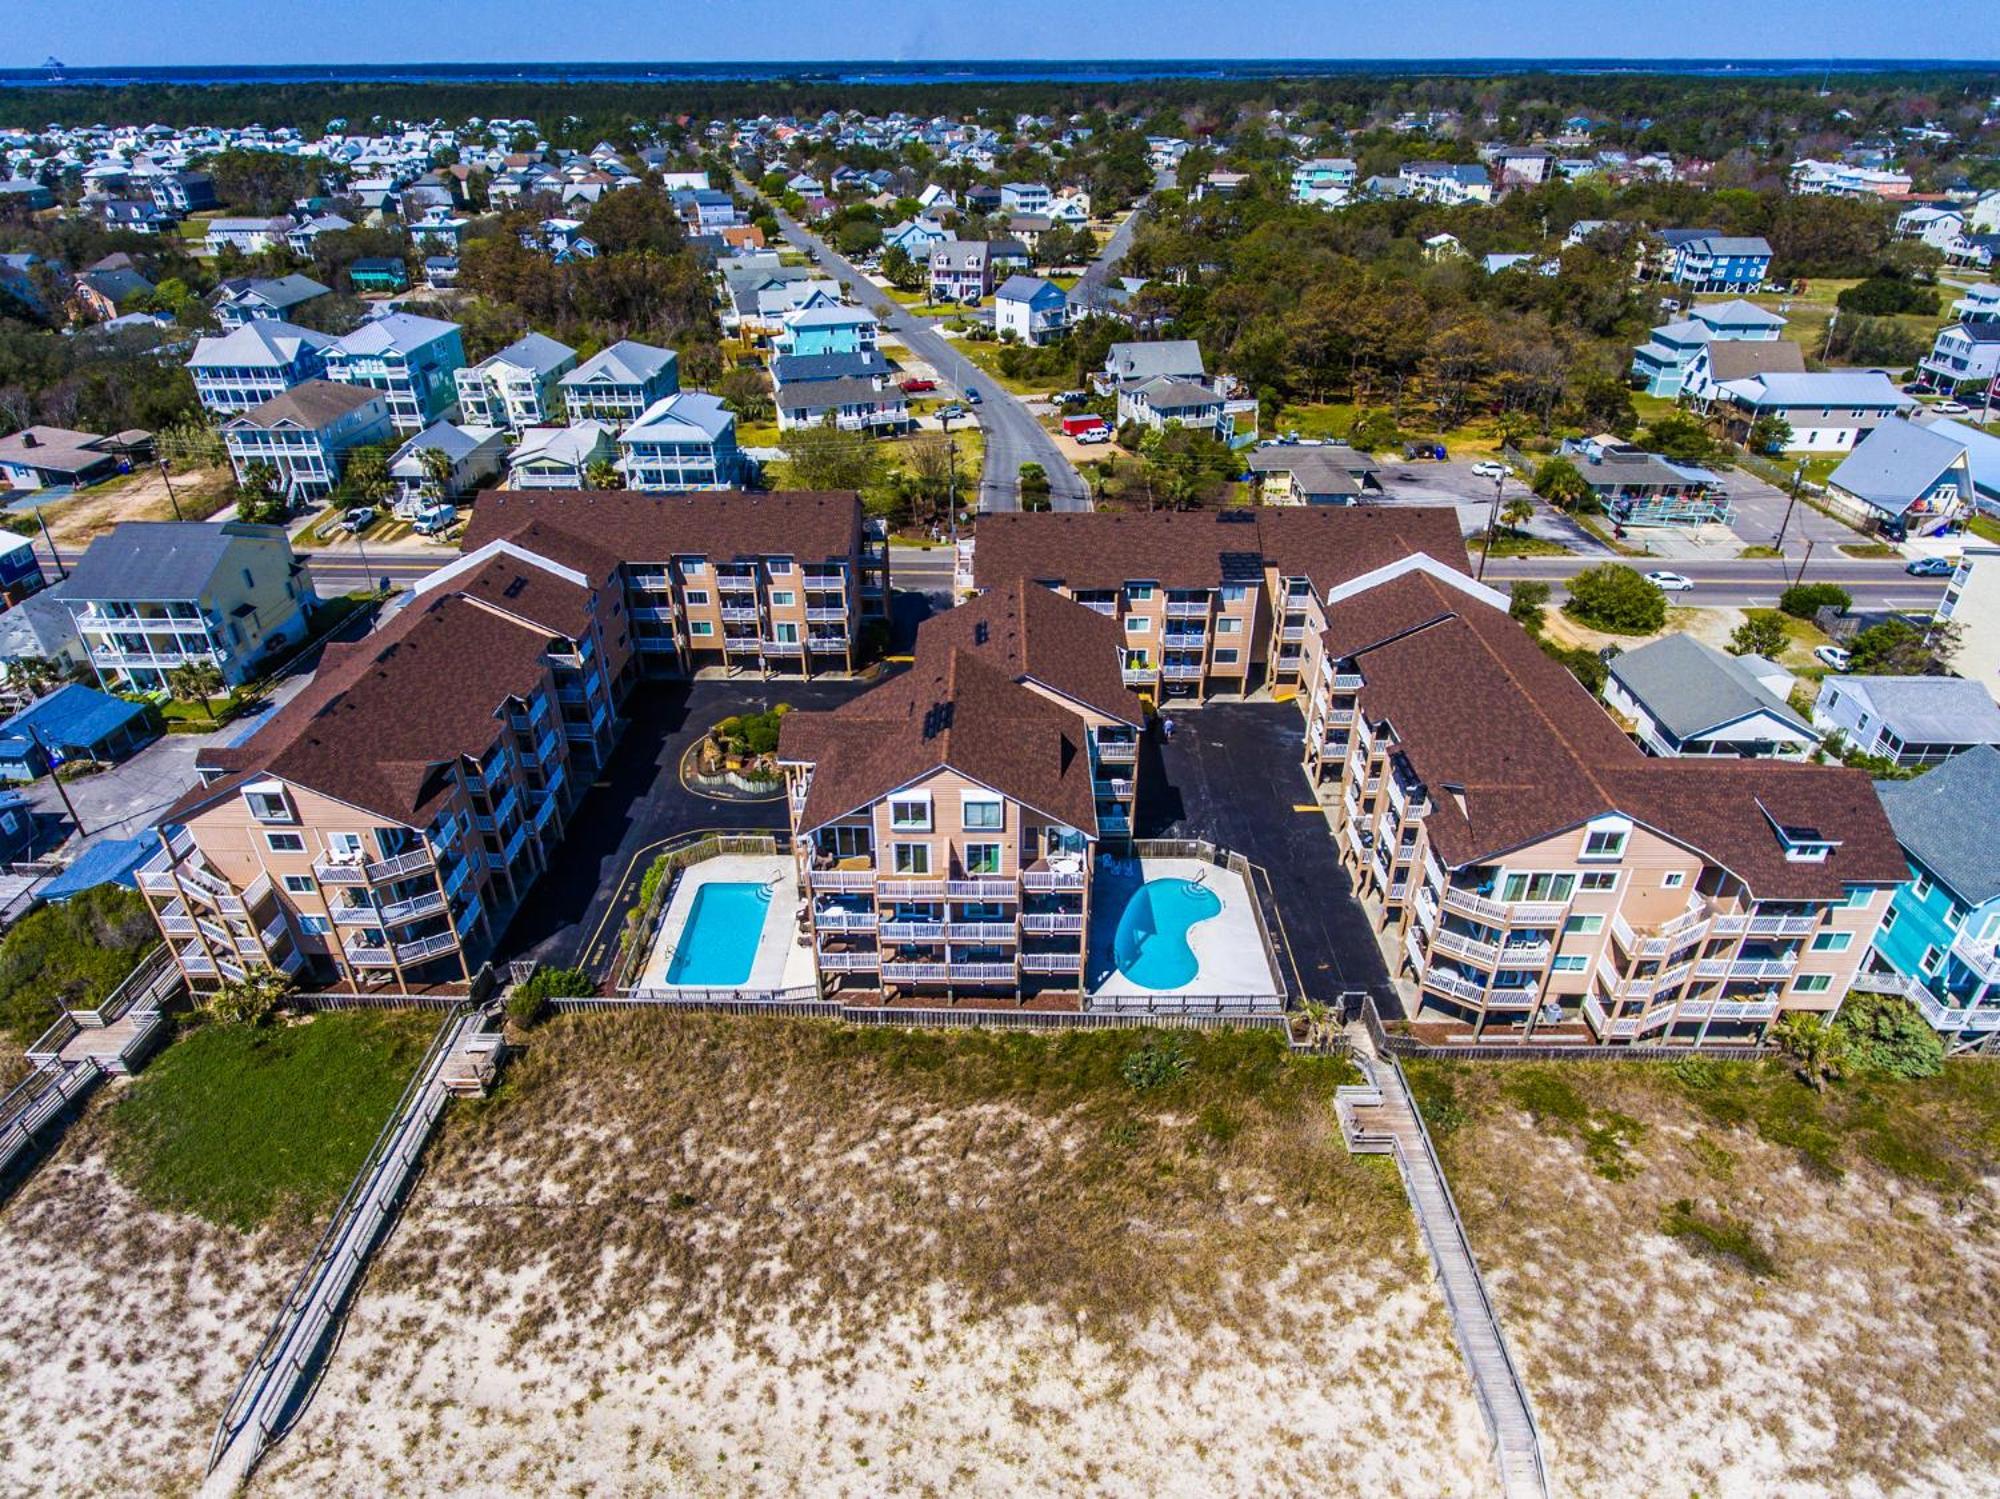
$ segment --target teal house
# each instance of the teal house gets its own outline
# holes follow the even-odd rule
[[[1728,302],[1693,308],[1686,318],[1651,329],[1647,342],[1635,348],[1630,373],[1633,385],[1650,395],[1672,398],[1680,395],[1687,371],[1699,351],[1711,342],[1776,341],[1787,323],[1785,318],[1740,298]]]
[[[1875,937],[1870,971],[1857,980],[1856,987],[1895,992],[1910,998],[1954,1050],[1993,1050],[2000,1032],[2000,850],[1990,818],[2000,796],[2000,750],[1981,744],[1911,780],[1878,785],[1881,801],[1910,866],[1910,880],[1898,889]]]

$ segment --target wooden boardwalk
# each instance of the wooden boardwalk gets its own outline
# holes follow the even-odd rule
[[[406,1192],[416,1166],[450,1096],[478,1089],[491,1080],[497,1061],[496,1038],[486,1031],[489,1013],[467,1004],[446,1016],[432,1044],[229,1403],[215,1433],[202,1493],[227,1496],[241,1486],[267,1449],[293,1421],[311,1389],[331,1332],[340,1320],[363,1269]]]
[[[1547,1499],[1548,1489],[1539,1433],[1525,1387],[1509,1350],[1430,1139],[1411,1098],[1399,1062],[1375,1057],[1366,1033],[1357,1026],[1354,1059],[1370,1082],[1339,1088],[1335,1108],[1350,1152],[1393,1154],[1434,1267],[1483,1416],[1492,1435],[1503,1492],[1507,1499]]]

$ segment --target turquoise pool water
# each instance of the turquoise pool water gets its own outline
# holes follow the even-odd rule
[[[1145,882],[1129,899],[1121,915],[1114,935],[1113,956],[1118,971],[1140,987],[1157,990],[1177,988],[1192,982],[1199,970],[1199,963],[1188,942],[1188,930],[1197,923],[1220,914],[1223,905],[1215,892],[1188,879],[1166,878]]]
[[[771,890],[763,884],[713,881],[698,888],[668,968],[665,980],[670,984],[700,987],[729,987],[743,984],[749,977],[773,898]]]

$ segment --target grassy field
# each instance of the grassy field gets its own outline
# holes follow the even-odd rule
[[[562,1018],[538,1033],[490,1101],[454,1108],[393,1241],[368,1281],[316,1403],[260,1480],[274,1493],[325,1492],[343,1471],[432,1492],[972,1493],[1475,1492],[1489,1481],[1484,1439],[1392,1166],[1346,1155],[1329,1106],[1345,1061],[1293,1058],[1272,1033],[910,1033],[779,1020],[627,1014]]]
[[[1004,345],[996,341],[978,341],[967,339],[956,343],[956,349],[998,384],[1014,394],[1026,396],[1043,395],[1072,388],[1073,382],[1064,374],[1031,376],[1023,378],[1012,377],[1000,374],[999,357]]]
[[[1623,1063],[1540,1066],[1421,1063],[1410,1072],[1543,1423],[1558,1494],[1625,1492],[1636,1472],[1650,1493],[1966,1492],[1987,1487],[2000,1462],[2000,1429],[1989,1419],[2000,1381],[1987,1341],[1999,1309],[2000,1229],[1990,1183],[2000,1159],[2000,1067],[1968,1060],[1925,1082],[1847,1081],[1816,1095],[1779,1063],[1720,1063],[1702,1059],[1659,1065]]]
[[[301,1023],[267,1027],[203,1026],[184,1036],[146,1068],[110,1114],[115,1169],[144,1199],[157,1208],[194,1214],[237,1229],[315,1218],[329,1210],[348,1187],[437,1028],[437,1016],[421,1012],[348,1012],[323,1014]]]
[[[1453,459],[1496,456],[1502,443],[1496,426],[1485,419],[1439,432],[1427,412],[1412,407],[1406,411],[1400,425],[1406,440],[1443,441]],[[1285,404],[1268,428],[1269,435],[1295,434],[1307,439],[1333,439],[1346,437],[1360,409],[1351,402]],[[1400,450],[1383,450],[1385,460],[1400,459]]]

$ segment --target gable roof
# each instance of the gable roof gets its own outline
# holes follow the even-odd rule
[[[501,539],[601,580],[620,563],[658,563],[693,554],[720,560],[778,555],[810,560],[847,558],[859,539],[861,504],[853,492],[788,491],[753,495],[727,491],[668,493],[625,491],[495,491],[483,493],[474,508],[462,546],[469,552]]]
[[[399,312],[365,322],[336,342],[335,347],[341,354],[362,356],[392,352],[409,352],[458,331],[456,323]]]
[[[1673,634],[1615,656],[1609,664],[1610,674],[1677,740],[1686,742],[1762,711],[1805,735],[1812,735],[1811,727],[1759,682],[1741,660],[1685,634]]]
[[[1108,350],[1105,367],[1107,373],[1122,381],[1136,382],[1159,377],[1204,376],[1205,370],[1198,342],[1192,340],[1167,340],[1147,342],[1114,342]]]
[[[1842,692],[1865,703],[1873,715],[1906,744],[2000,744],[2000,709],[1980,682],[1954,677],[1930,676],[1843,675],[1825,679]]]
[[[274,319],[256,319],[244,323],[225,335],[199,339],[189,361],[190,367],[260,365],[283,365],[292,363],[303,349],[325,350],[338,341],[332,336]]]
[[[1901,515],[1967,453],[1966,445],[1937,430],[1906,421],[1886,421],[1869,433],[1831,473],[1831,484],[1891,515]]]
[[[1115,620],[1028,580],[1016,579],[926,620],[919,630],[918,650],[945,644],[971,652],[1008,669],[1017,680],[1032,681],[1118,721],[1142,729],[1145,720],[1139,698],[1124,685],[1121,667],[1123,638]]]
[[[1731,326],[1784,327],[1788,321],[1785,317],[1741,298],[1737,298],[1723,303],[1697,307],[1690,314],[1690,318],[1712,327]]]
[[[481,362],[478,368],[482,370],[504,363],[528,369],[539,375],[546,375],[575,356],[575,350],[540,333],[530,332]]]
[[[605,382],[642,385],[654,379],[660,372],[677,364],[677,355],[674,350],[659,348],[631,340],[622,340],[609,346],[561,377],[559,386],[566,388]]]
[[[1909,781],[1879,783],[1876,790],[1901,846],[1962,900],[1975,907],[2000,898],[2000,844],[1983,818],[1967,815],[1967,808],[1991,809],[2000,805],[2000,750],[1980,744]]]
[[[230,416],[224,427],[246,425],[268,429],[287,422],[315,431],[370,404],[383,402],[382,392],[371,387],[345,384],[317,378],[305,381],[249,410]]]
[[[80,559],[73,563],[62,595],[72,601],[193,600],[202,594],[239,539],[262,539],[284,543],[284,528],[231,522],[147,522],[123,522],[93,541]]]
[[[1797,344],[1783,340],[1719,340],[1706,343],[1701,353],[1706,359],[1710,378],[1717,383],[1739,380],[1759,375],[1804,373],[1803,352]]]
[[[702,391],[681,391],[657,400],[630,426],[619,436],[619,441],[628,443],[677,427],[692,427],[711,439],[717,438],[734,423],[734,415],[720,398]]]
[[[1879,407],[1899,409],[1915,405],[1912,398],[1902,394],[1883,374],[1873,371],[1832,371],[1798,373],[1770,372],[1729,383],[1727,391],[1751,405],[1784,408],[1813,406],[1828,407]]]
[[[888,359],[878,350],[807,355],[779,354],[773,357],[771,365],[772,380],[779,386],[847,378],[870,379],[885,376],[889,373]]]

